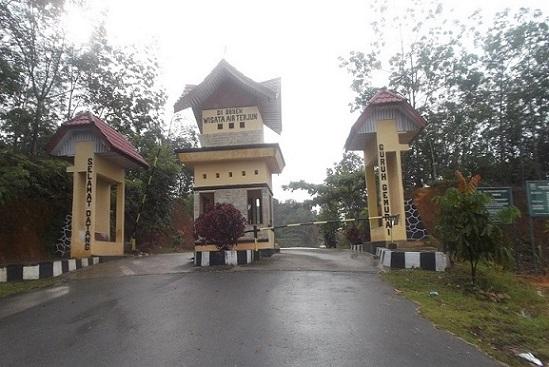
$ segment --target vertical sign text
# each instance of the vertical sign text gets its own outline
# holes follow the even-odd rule
[[[91,237],[90,229],[91,225],[92,205],[93,200],[92,195],[93,189],[92,184],[93,186],[93,158],[89,157],[87,161],[86,184],[86,201],[85,205],[86,209],[85,212],[85,234],[84,238],[85,250],[90,251]]]
[[[388,182],[387,171],[387,167],[386,156],[383,144],[379,144],[378,149],[378,157],[379,175],[381,196],[382,210],[382,215],[385,219],[385,226],[387,229],[387,234],[390,235],[391,234],[392,222],[389,218],[391,214],[391,207],[390,203]]]

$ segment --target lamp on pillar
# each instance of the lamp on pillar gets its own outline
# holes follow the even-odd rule
[[[395,241],[406,241],[406,234],[404,204],[404,193],[402,176],[401,153],[409,150],[409,144],[426,125],[426,122],[404,97],[383,87],[369,101],[361,115],[352,127],[345,145],[346,150],[364,151],[366,183],[368,198],[368,207],[371,241],[391,243]]]
[[[49,142],[46,148],[49,154],[67,159],[73,164],[66,169],[73,177],[71,257],[79,258],[93,255],[102,256],[111,256],[124,255],[125,168],[147,168],[148,164],[126,138],[99,118],[88,112],[79,115],[61,125]]]

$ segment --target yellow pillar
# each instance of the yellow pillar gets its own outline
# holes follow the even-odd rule
[[[123,249],[124,237],[124,214],[125,192],[125,185],[124,181],[118,183],[117,187],[116,208],[116,237],[115,241],[119,244],[121,243]]]
[[[373,220],[370,223],[372,241],[406,241],[406,236],[403,189],[401,160],[400,156],[401,152],[409,149],[408,145],[400,143],[395,120],[382,120],[376,122],[376,132],[378,173],[381,211],[379,215],[384,217],[394,216],[398,216],[398,223],[391,226],[388,219],[383,219],[381,228],[378,226],[378,222]]]
[[[73,191],[72,220],[71,247],[71,257],[79,258],[86,257],[91,255],[91,247],[94,240],[95,228],[95,204],[97,176],[95,170],[94,142],[80,142],[75,145],[75,153],[73,170],[74,174]]]
[[[110,238],[110,224],[111,194],[111,183],[105,180],[99,179],[96,183],[96,221],[95,228],[96,232],[102,234],[104,239],[102,240],[114,241],[114,239]]]
[[[367,194],[368,216],[373,219],[369,220],[370,231],[372,236],[376,236],[374,233],[380,225],[381,221],[375,217],[381,216],[378,210],[377,182],[375,170],[374,162],[365,166],[366,186],[367,190]]]
[[[84,244],[80,237],[80,231],[83,226],[83,220],[84,216],[82,216],[84,199],[85,199],[82,189],[84,181],[84,175],[75,169],[73,172],[73,187],[72,210],[72,220],[71,227],[72,225],[71,238],[71,257],[76,257],[77,255],[80,257],[85,256]]]
[[[400,156],[400,151],[396,151],[387,153],[389,180],[390,194],[391,208],[390,206],[391,215],[398,215],[398,222],[392,228],[392,239],[401,241],[406,239],[405,217],[404,206],[403,184],[402,181],[402,170]],[[389,240],[391,239],[391,232],[388,232]]]

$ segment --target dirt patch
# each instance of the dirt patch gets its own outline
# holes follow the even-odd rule
[[[413,201],[419,212],[422,221],[429,234],[433,234],[436,223],[436,219],[438,211],[438,208],[432,200],[437,196],[443,195],[446,189],[450,187],[450,184],[443,185],[441,184],[436,186],[420,188],[413,193]]]
[[[141,250],[150,253],[184,252],[194,250],[193,217],[188,208],[181,199],[175,202],[172,212],[170,228],[166,232],[151,234],[142,239]]]
[[[24,201],[10,202],[0,208],[0,264],[6,264],[36,262],[42,261],[50,258],[48,251],[48,240],[45,234],[52,223],[53,210],[48,203],[38,201],[22,200]]]
[[[533,285],[534,287],[539,288],[543,288],[549,290],[549,275],[544,275],[546,276],[522,276],[521,278]]]

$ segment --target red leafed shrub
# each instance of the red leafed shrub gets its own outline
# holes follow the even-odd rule
[[[356,225],[352,224],[345,229],[345,235],[350,244],[354,245],[359,244],[362,242],[362,238],[361,233],[359,229]]]
[[[240,211],[230,204],[224,203],[217,203],[212,209],[198,217],[195,221],[195,230],[197,235],[207,241],[215,244],[220,249],[232,249],[237,243],[238,238],[243,236],[246,222]]]

